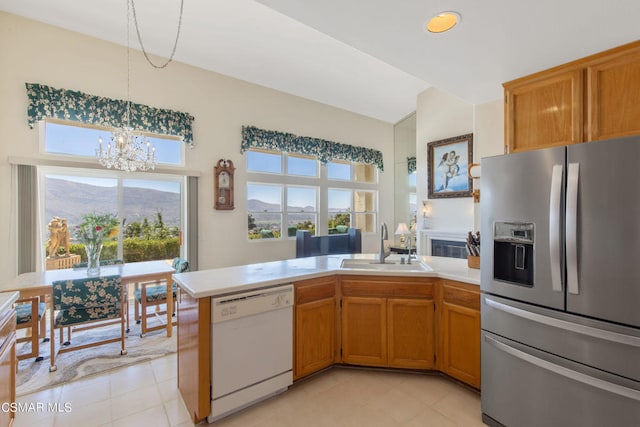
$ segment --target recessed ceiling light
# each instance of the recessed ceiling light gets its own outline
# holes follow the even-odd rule
[[[454,27],[461,20],[461,16],[459,13],[451,11],[448,11],[439,13],[429,20],[425,28],[430,32],[435,33],[439,33],[447,31]]]

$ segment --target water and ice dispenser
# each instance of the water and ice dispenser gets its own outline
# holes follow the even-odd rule
[[[495,222],[493,239],[494,245],[494,279],[508,282],[519,285],[532,287],[534,282],[533,272],[534,268],[534,224],[523,222]]]

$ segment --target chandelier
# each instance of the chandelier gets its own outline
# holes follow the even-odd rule
[[[146,137],[133,129],[130,123],[131,111],[130,88],[130,76],[131,72],[130,59],[130,39],[131,7],[133,12],[137,36],[146,60],[155,68],[164,68],[173,60],[180,32],[183,6],[183,0],[181,1],[180,14],[175,42],[170,58],[161,66],[152,63],[144,47],[140,33],[134,4],[133,0],[126,0],[127,4],[127,96],[125,118],[125,125],[114,130],[110,137],[111,141],[104,150],[102,137],[98,138],[99,147],[96,151],[98,162],[103,166],[129,172],[154,170],[156,164],[155,149]]]
[[[103,150],[103,141],[101,136],[98,140],[99,144],[99,150],[97,150],[98,161],[103,166],[129,172],[154,170],[156,164],[155,153],[155,147],[152,146],[145,136],[134,133],[127,120],[127,126],[116,129],[112,132],[111,139],[112,142],[108,144],[106,150]]]

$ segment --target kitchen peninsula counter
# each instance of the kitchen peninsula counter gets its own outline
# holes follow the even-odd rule
[[[173,278],[184,291],[194,298],[214,297],[231,293],[242,292],[264,287],[336,274],[345,275],[360,275],[410,277],[433,277],[457,281],[480,286],[480,270],[467,268],[467,260],[442,257],[418,257],[418,260],[430,267],[430,271],[367,270],[361,269],[341,268],[342,259],[369,259],[375,262],[376,254],[356,254],[354,255],[335,255],[300,258],[286,260],[252,264],[175,274]],[[388,262],[400,263],[400,255],[393,255],[387,258]]]
[[[386,358],[378,363],[367,363],[372,366],[418,369],[443,372],[476,388],[480,388],[480,325],[479,298],[480,270],[467,268],[467,260],[441,257],[418,257],[418,261],[427,266],[426,270],[399,266],[401,255],[390,255],[386,261],[395,263],[391,270],[368,265],[378,257],[374,254],[355,254],[308,257],[174,274],[173,278],[179,286],[177,318],[178,356],[178,388],[194,423],[204,420],[211,412],[211,365],[212,325],[211,298],[291,283],[295,285],[294,328],[294,378],[299,379],[322,368],[337,364],[365,365],[348,348],[359,348],[360,334],[346,331],[354,325],[373,323],[365,328],[379,327],[389,321],[389,333],[379,334],[385,349],[388,341],[399,344],[390,346],[410,353],[402,357]],[[389,307],[390,321],[385,315],[376,321],[370,318],[358,320],[358,303]],[[344,259],[362,260],[363,268],[341,268]],[[421,327],[407,329],[406,322],[421,323]],[[406,334],[409,329],[417,336]],[[344,315],[348,311],[356,317]],[[351,318],[356,323],[347,325]],[[435,353],[443,355],[436,360]],[[316,356],[323,358],[318,362]]]

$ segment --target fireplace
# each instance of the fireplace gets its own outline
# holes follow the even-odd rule
[[[425,229],[421,231],[421,240],[420,245],[422,254],[429,256],[436,256],[456,258],[467,259],[467,253],[465,245],[468,232],[463,230],[445,230]]]
[[[460,258],[467,259],[467,254],[465,244],[465,242],[435,239],[431,239],[431,255],[436,256],[456,258]]]

